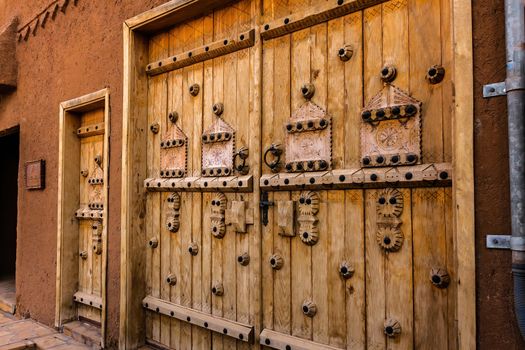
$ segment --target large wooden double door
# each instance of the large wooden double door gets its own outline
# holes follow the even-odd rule
[[[148,63],[144,68],[147,75],[147,134],[144,229],[147,238],[143,241],[146,294],[142,302],[146,316],[144,324],[147,343],[177,349],[223,349],[267,347],[281,349],[455,349],[457,344],[456,311],[455,239],[452,218],[452,144],[453,74],[450,0],[343,1],[275,0],[254,1],[242,0],[150,37]]]

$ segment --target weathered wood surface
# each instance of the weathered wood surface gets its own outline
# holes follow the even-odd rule
[[[456,192],[456,169],[461,153],[452,142],[459,127],[452,114],[455,109],[452,85],[457,77],[455,63],[459,50],[452,45],[453,21],[451,2],[444,0],[396,0],[367,2],[347,2],[338,9],[335,3],[306,0],[243,0],[174,26],[149,38],[148,61],[153,74],[148,77],[147,142],[143,145],[147,168],[139,185],[148,199],[145,212],[146,294],[179,307],[254,327],[256,339],[264,328],[265,339],[275,340],[279,349],[291,344],[299,347],[370,349],[455,348],[461,332],[456,326],[457,312],[471,309],[459,307],[459,295],[466,301],[468,293],[459,287],[457,273],[470,271],[473,260],[463,270],[456,265],[458,224],[453,215],[453,203],[458,201],[468,207],[469,201]],[[418,155],[417,165],[362,168],[361,111],[384,87],[380,72],[385,65],[397,68],[393,84],[421,103],[421,130],[407,132]],[[330,119],[330,166],[326,171],[286,173],[283,166],[275,173],[262,162],[264,152],[271,144],[285,144],[286,126],[292,113],[306,102],[300,88],[306,83],[316,86],[311,102],[325,110]],[[248,173],[222,177],[202,176],[202,135],[216,119],[211,107],[220,101],[224,106],[223,120],[235,130],[235,149],[249,147]],[[248,344],[186,322],[147,311],[145,332],[147,340],[173,348],[249,348]],[[166,179],[159,176],[159,137],[168,124],[168,113],[178,111],[178,125],[188,138],[188,172],[182,179]],[[385,249],[377,234],[384,221],[376,216],[383,188],[397,187],[404,206],[393,227],[401,230],[403,239],[397,250]],[[256,27],[251,45],[178,65],[167,64],[166,58],[179,57],[211,43],[249,31]],[[181,192],[180,228],[176,233],[166,229],[166,201],[171,191]],[[319,212],[305,216],[312,224],[299,225],[298,205],[306,190],[317,193]],[[451,275],[448,288],[438,288],[428,275],[437,268],[444,269]],[[433,85],[424,77],[433,64],[445,67],[445,79]],[[128,23],[154,28],[154,19],[163,15],[154,11]],[[259,210],[259,190],[268,191],[267,225],[260,224],[265,209]],[[294,146],[294,159],[301,160],[312,140]],[[403,117],[388,121],[391,128],[408,127]],[[341,48],[350,47],[353,55],[343,61],[338,53]],[[388,336],[388,324],[400,325],[399,334]],[[472,337],[472,323],[466,322],[459,327]],[[154,237],[159,240],[156,249],[147,248],[147,241]],[[184,7],[180,0],[178,6],[165,7],[173,19],[174,7]],[[192,95],[188,89],[198,83],[200,92]],[[279,256],[279,268],[269,262],[269,258]],[[159,134],[148,131],[151,124],[159,125]],[[305,311],[302,306],[315,304],[316,312]],[[167,284],[167,276],[176,276],[176,284]],[[220,236],[213,233],[225,218]],[[239,215],[253,213],[245,223]],[[199,247],[196,255],[188,252],[189,247]],[[170,71],[152,67],[159,62]],[[465,167],[460,182],[470,175]],[[351,268],[352,273],[342,273],[341,267]],[[287,153],[280,155],[283,164]],[[467,223],[460,228],[468,232]],[[223,291],[216,293],[219,283]]]

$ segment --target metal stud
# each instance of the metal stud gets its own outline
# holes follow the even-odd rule
[[[224,293],[224,288],[222,283],[220,282],[216,282],[212,287],[212,294],[214,294],[216,296],[222,296]]]
[[[269,258],[269,262],[271,266],[274,270],[280,270],[282,267],[284,263],[283,257],[278,254],[274,254]]]
[[[170,112],[168,116],[169,120],[173,123],[176,123],[179,117],[179,116],[178,112],[174,111],[172,112]]]
[[[344,62],[349,61],[353,54],[353,47],[350,45],[345,45],[345,46],[339,49],[338,51],[338,55],[340,59],[340,60]]]
[[[174,286],[177,282],[177,277],[173,274],[171,274],[167,276],[166,281],[170,286]]]
[[[382,68],[380,72],[381,79],[385,82],[390,82],[394,81],[397,75],[397,71],[395,67],[392,65],[387,65]]]
[[[224,106],[223,104],[219,102],[220,103],[215,103],[212,108],[213,112],[216,116],[220,116],[222,115],[224,110]]]
[[[309,100],[314,96],[315,92],[315,87],[313,84],[309,83],[305,83],[301,88],[301,92],[304,98],[308,100]]]
[[[401,332],[402,331],[400,323],[395,319],[387,319],[384,323],[384,334],[391,338],[394,338],[398,336]]]
[[[426,79],[432,84],[436,84],[440,83],[443,79],[445,74],[445,69],[440,65],[434,65],[429,68],[427,72]]]
[[[313,301],[309,300],[305,300],[302,305],[302,309],[303,313],[304,314],[309,317],[314,317],[317,312],[317,307],[315,303]]]
[[[250,257],[248,253],[246,252],[237,257],[237,261],[240,265],[245,266],[247,266],[248,265],[250,261]]]
[[[150,125],[150,131],[154,133],[155,134],[157,134],[158,133],[160,129],[160,125],[158,123],[154,123]]]
[[[157,248],[158,244],[158,239],[155,237],[154,237],[149,240],[148,245],[151,248]]]
[[[197,96],[199,94],[200,88],[199,84],[198,84],[194,83],[196,84],[191,85],[189,89],[190,94],[193,96]]]

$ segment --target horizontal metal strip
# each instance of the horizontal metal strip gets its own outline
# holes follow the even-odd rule
[[[174,178],[167,179],[165,178],[149,178],[144,181],[144,187],[150,191],[179,191],[202,192],[216,191],[220,190],[222,192],[251,192],[253,189],[253,178],[250,174],[245,176],[213,177],[196,177]]]
[[[295,173],[283,173],[263,175],[260,180],[260,189],[271,190],[309,189],[330,188],[378,188],[390,186],[405,186],[409,187],[422,186],[447,186],[451,185],[452,179],[452,165],[449,163],[431,163],[412,166],[387,167],[379,168],[364,168],[342,169],[323,172]]]
[[[313,7],[311,7],[304,11],[291,14],[287,16],[262,25],[260,30],[262,38],[266,40],[278,37],[316,25],[348,14],[354,12],[385,2],[387,0],[332,0]]]
[[[95,295],[82,292],[76,292],[73,297],[73,300],[78,303],[79,303],[98,309],[102,309],[103,304],[102,303],[102,298],[98,296]]]
[[[88,125],[81,127],[77,129],[77,136],[80,137],[87,137],[91,136],[104,134],[105,128],[104,123],[100,123],[98,124]]]
[[[289,350],[339,350],[341,349],[326,345],[322,344],[292,336],[266,329],[264,329],[260,335],[260,344],[264,345],[268,347],[276,349]]]
[[[143,307],[147,309],[197,326],[249,343],[253,343],[254,339],[254,327],[249,325],[239,323],[205,313],[196,310],[171,303],[148,295],[143,301]]]
[[[239,34],[235,37],[225,38],[203,46],[157,61],[149,63],[146,68],[146,73],[151,76],[157,75],[169,71],[182,68],[193,64],[214,58],[253,46],[255,42],[255,29],[250,30]]]
[[[95,210],[87,208],[80,208],[82,209],[78,209],[75,213],[76,218],[79,219],[91,219],[89,220],[98,219],[102,219],[103,217],[103,210]]]

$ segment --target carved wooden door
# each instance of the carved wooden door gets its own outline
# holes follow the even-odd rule
[[[104,153],[104,109],[99,109],[83,113],[80,117],[80,127],[76,132],[80,140],[80,166],[79,173],[80,207],[76,212],[76,216],[79,222],[78,271],[78,290],[72,298],[76,302],[78,317],[101,323],[101,311],[103,306],[102,295],[102,285],[103,281],[102,274],[102,255],[104,247],[103,242],[103,218],[105,198],[104,183],[105,182],[103,157]]]
[[[455,287],[451,192],[452,170],[451,163],[452,56],[449,1],[441,0],[344,1],[276,0],[252,1],[243,0],[150,37],[147,72],[148,96],[147,177],[143,185],[147,192],[145,213],[146,295],[141,304],[146,311],[146,342],[164,347],[201,349],[263,347],[282,349],[364,349],[455,348]]]
[[[247,348],[254,340],[254,328],[259,312],[257,301],[259,289],[252,284],[260,278],[258,259],[258,231],[254,225],[259,210],[253,192],[253,169],[258,167],[250,153],[259,151],[260,131],[258,115],[253,109],[256,97],[252,78],[255,56],[251,1],[240,1],[234,6],[215,11],[207,16],[188,21],[150,39],[149,64],[146,68],[149,75],[148,116],[148,177],[143,186],[148,189],[146,209],[147,253],[147,295],[143,302],[146,313],[146,338],[148,343],[176,349]]]
[[[268,208],[268,219],[262,228],[263,323],[260,344],[279,349],[438,349],[455,348],[453,249],[451,187],[451,114],[452,107],[450,1],[396,1],[363,3],[367,9],[349,12],[335,2],[265,0],[261,35],[263,39],[262,129],[265,164],[259,186],[273,205]]]

